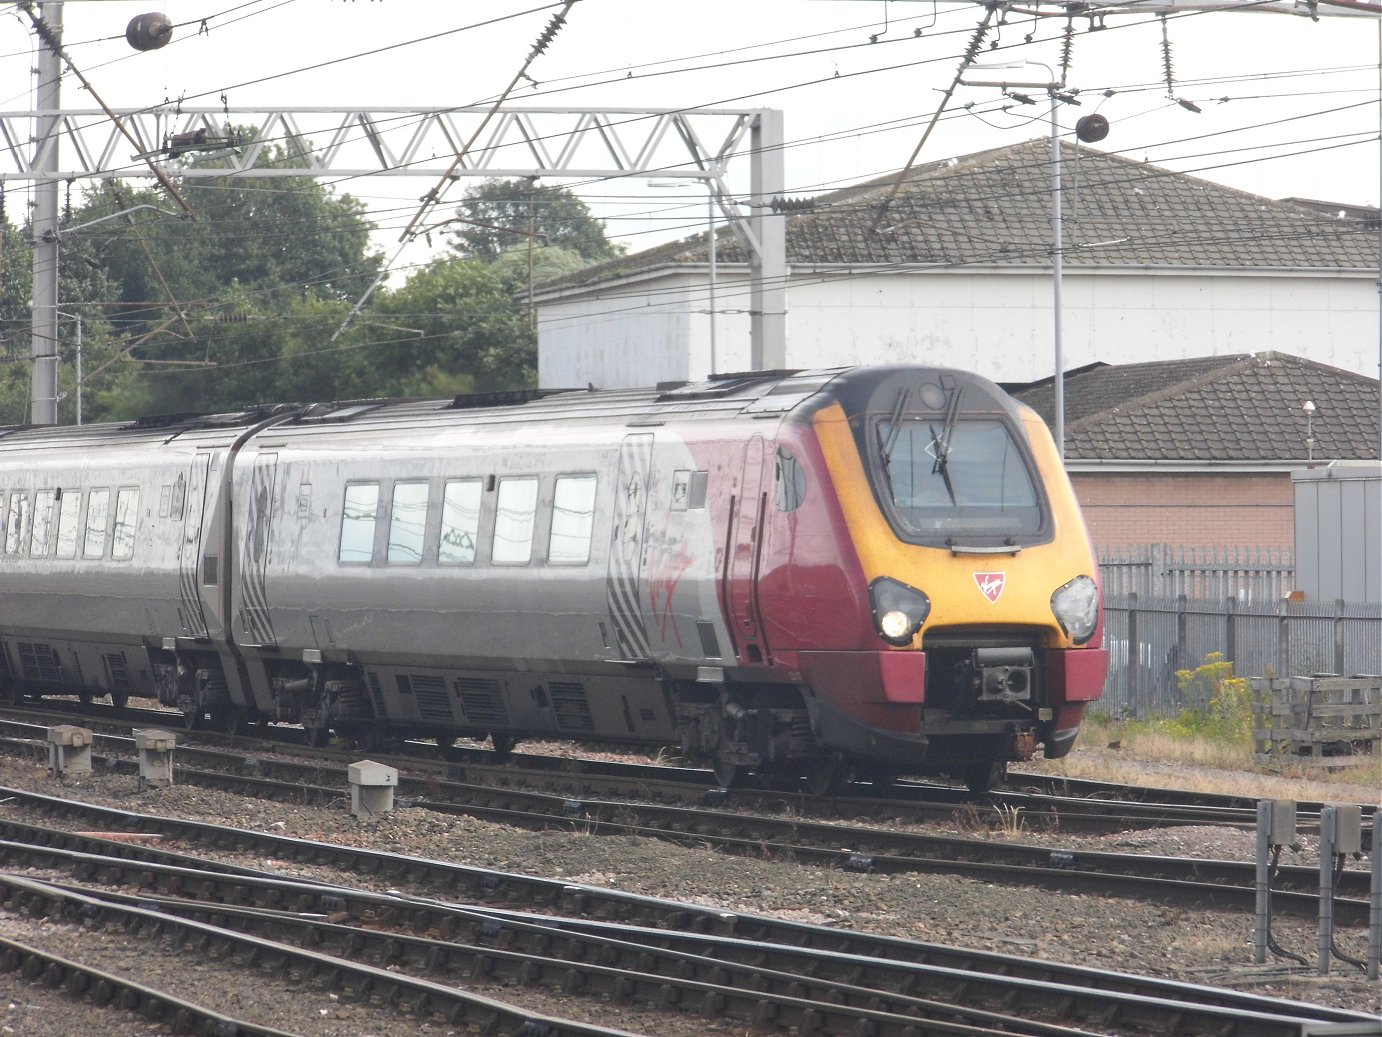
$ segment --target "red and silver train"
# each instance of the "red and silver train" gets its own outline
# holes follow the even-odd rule
[[[1009,761],[1069,753],[1087,705],[1101,696],[1105,675],[1097,563],[1063,467],[1044,423],[985,378],[913,365],[797,372],[759,372],[644,390],[523,392],[431,401],[299,405],[81,427],[0,427],[0,690],[10,696],[58,693],[153,698],[181,710],[188,724],[300,723],[311,741],[351,736],[367,749],[391,737],[490,738],[498,749],[533,738],[676,746],[729,783],[744,773],[803,775],[814,792],[834,787],[846,774],[943,774],[986,787]]]

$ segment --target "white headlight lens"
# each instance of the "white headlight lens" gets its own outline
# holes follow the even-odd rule
[[[1100,596],[1097,583],[1089,576],[1081,575],[1061,587],[1052,595],[1051,604],[1053,613],[1067,634],[1075,643],[1082,644],[1091,638],[1097,626],[1099,615]]]
[[[901,610],[892,610],[882,615],[879,620],[879,628],[885,637],[895,640],[905,638],[910,631],[913,624],[909,616]]]

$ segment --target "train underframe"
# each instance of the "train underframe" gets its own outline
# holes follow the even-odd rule
[[[710,763],[720,784],[731,785],[749,773],[804,781],[810,792],[823,794],[838,790],[853,777],[884,782],[899,774],[944,775],[982,791],[1001,781],[1008,763],[1031,758],[1043,743],[1047,757],[1064,756],[1073,742],[1073,731],[1056,732],[1039,653],[1029,646],[948,645],[927,652],[925,695],[912,730],[895,730],[861,721],[851,711],[800,683],[735,679],[733,674],[714,682],[649,676],[665,693],[680,751],[686,758]],[[458,738],[491,738],[496,749],[506,755],[523,735],[549,734],[518,729],[430,726],[377,714],[365,672],[354,664],[261,660],[269,702],[237,702],[224,669],[226,657],[211,649],[168,647],[148,652],[153,691],[161,704],[179,710],[188,729],[210,727],[237,734],[255,723],[301,724],[308,745],[326,745],[333,732],[371,751],[390,738],[433,737],[445,753]],[[22,680],[0,661],[0,692],[9,696],[68,692],[88,698],[105,691]],[[614,732],[591,730],[591,740],[636,741]]]

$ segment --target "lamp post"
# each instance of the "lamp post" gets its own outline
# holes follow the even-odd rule
[[[1052,67],[1042,62],[1026,60],[1016,62],[976,64],[971,67],[979,69],[1014,68],[1036,66],[1045,69],[1048,75],[1046,82],[1020,82],[963,80],[966,86],[995,86],[1007,91],[1011,87],[1047,90],[1050,101],[1051,183],[1051,247],[1052,267],[1054,428],[1053,433],[1059,456],[1063,462],[1065,454],[1062,321],[1063,237],[1061,179],[1061,157],[1057,109],[1063,98],[1060,93],[1064,84],[1058,81]]]
[[[1313,417],[1316,407],[1311,400],[1306,400],[1302,406],[1306,421],[1306,432],[1307,464],[1312,466],[1314,445],[1313,432]]]

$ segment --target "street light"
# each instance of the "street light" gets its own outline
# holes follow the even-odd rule
[[[1062,94],[1065,85],[1057,80],[1053,68],[1042,62],[1026,60],[1016,62],[976,64],[970,67],[981,69],[1013,68],[1039,66],[1048,72],[1047,82],[1018,82],[962,81],[966,86],[994,86],[1006,90],[1014,87],[1046,89],[1050,100],[1051,180],[1051,216],[1053,295],[1053,345],[1054,435],[1059,457],[1064,461],[1065,451],[1062,321],[1063,237],[1061,189],[1061,158],[1057,109],[1059,103],[1074,100],[1067,94]]]

